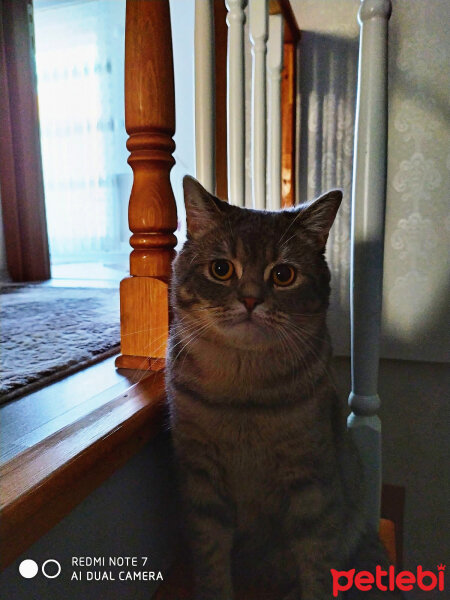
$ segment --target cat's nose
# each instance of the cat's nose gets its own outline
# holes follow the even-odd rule
[[[258,304],[262,303],[263,299],[254,297],[246,296],[248,297],[242,297],[239,299],[245,306],[250,313]]]

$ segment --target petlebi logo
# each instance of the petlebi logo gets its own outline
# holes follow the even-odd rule
[[[390,566],[388,570],[384,570],[381,566],[377,566],[374,574],[368,571],[361,571],[357,572],[353,569],[346,571],[331,570],[333,590],[333,597],[337,597],[340,592],[347,591],[354,587],[361,591],[369,591],[375,588],[381,591],[392,591],[396,590],[405,591],[409,591],[416,587],[423,591],[430,591],[435,590],[444,591],[445,587],[445,571],[446,565],[441,563],[437,568],[437,573],[429,570],[423,570],[423,566],[418,566],[416,572],[408,571],[404,570],[397,573],[394,566]]]

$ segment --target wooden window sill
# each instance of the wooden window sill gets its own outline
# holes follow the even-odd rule
[[[160,430],[164,407],[164,372],[149,373],[142,381],[117,392],[117,384],[101,394],[74,407],[66,415],[59,415],[31,430],[20,439],[32,441],[26,448],[15,449],[7,448],[2,449],[2,464],[0,468],[1,487],[0,552],[2,570],[66,515],[92,491],[124,463]],[[48,435],[49,427],[53,427],[54,431]],[[77,387],[73,388],[73,395],[77,394]]]

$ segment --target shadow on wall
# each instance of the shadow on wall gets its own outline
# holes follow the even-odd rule
[[[384,275],[381,356],[387,358],[414,360],[443,361],[450,356],[450,339],[445,327],[450,297],[446,254],[439,247],[446,233],[439,230],[443,225],[437,213],[430,212],[430,205],[442,202],[439,190],[423,191],[420,180],[414,186],[411,180],[418,175],[412,172],[407,182],[393,183],[397,163],[404,164],[409,155],[413,141],[404,145],[402,126],[394,127],[394,121],[400,118],[397,97],[419,99],[419,105],[430,101],[436,114],[445,122],[449,110],[438,100],[443,94],[432,87],[433,103],[427,96],[421,86],[398,68],[400,44],[394,29],[390,37],[390,73],[400,74],[399,79],[391,77],[389,96],[389,127],[386,232],[384,250]],[[327,258],[332,274],[332,293],[330,305],[329,322],[336,355],[348,355],[350,350],[349,302],[351,189],[352,183],[353,150],[359,40],[303,31],[300,49],[300,124],[299,192],[301,202],[310,199],[333,187],[344,189],[344,200],[330,235],[327,250]],[[407,191],[422,193],[423,197],[406,202],[402,187],[410,185]],[[425,127],[426,114],[415,126],[422,131]],[[433,249],[441,254],[441,260],[431,253]],[[425,257],[433,267],[427,269]]]

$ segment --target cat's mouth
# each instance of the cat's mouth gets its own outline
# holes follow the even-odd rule
[[[267,338],[269,332],[263,320],[253,313],[249,313],[245,314],[241,314],[228,321],[224,326],[225,331],[233,336],[238,336],[248,341],[249,339],[254,339],[254,341],[261,341]]]

